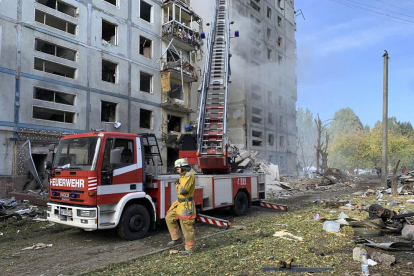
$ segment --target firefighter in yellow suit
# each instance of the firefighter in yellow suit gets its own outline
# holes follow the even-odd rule
[[[185,241],[185,251],[181,251],[183,255],[187,255],[193,253],[195,237],[194,230],[194,224],[196,216],[196,210],[193,195],[194,197],[195,185],[195,178],[190,166],[185,158],[175,160],[175,167],[180,176],[178,182],[176,182],[175,187],[177,192],[178,198],[172,205],[166,215],[166,221],[172,241],[168,243],[168,246],[172,246],[183,243],[179,233],[178,219],[180,221],[181,229],[183,233]]]

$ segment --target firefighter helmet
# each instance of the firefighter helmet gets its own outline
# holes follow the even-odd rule
[[[186,124],[185,127],[185,131],[187,132],[191,132],[192,130],[192,126],[190,124]]]
[[[175,166],[175,168],[180,167],[189,166],[189,165],[186,158],[180,158],[182,159],[177,159],[175,162],[174,168]]]

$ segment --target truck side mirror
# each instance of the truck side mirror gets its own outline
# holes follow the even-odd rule
[[[113,149],[112,151],[111,149],[110,156],[110,164],[112,165],[116,165],[121,164],[121,150],[119,149]]]

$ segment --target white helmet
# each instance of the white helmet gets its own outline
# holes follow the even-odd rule
[[[189,166],[188,161],[187,163],[187,158],[180,158],[182,159],[177,159],[175,162],[174,166],[175,168],[180,167]]]

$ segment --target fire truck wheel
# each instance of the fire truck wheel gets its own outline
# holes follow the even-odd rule
[[[248,200],[246,194],[243,192],[239,191],[235,196],[234,205],[232,208],[233,211],[236,215],[241,216],[246,214],[248,207]]]
[[[117,228],[118,235],[123,238],[127,240],[134,240],[143,238],[147,233],[149,229],[150,225],[150,216],[147,209],[141,205],[134,204],[127,207],[127,208],[123,213],[120,221]]]

